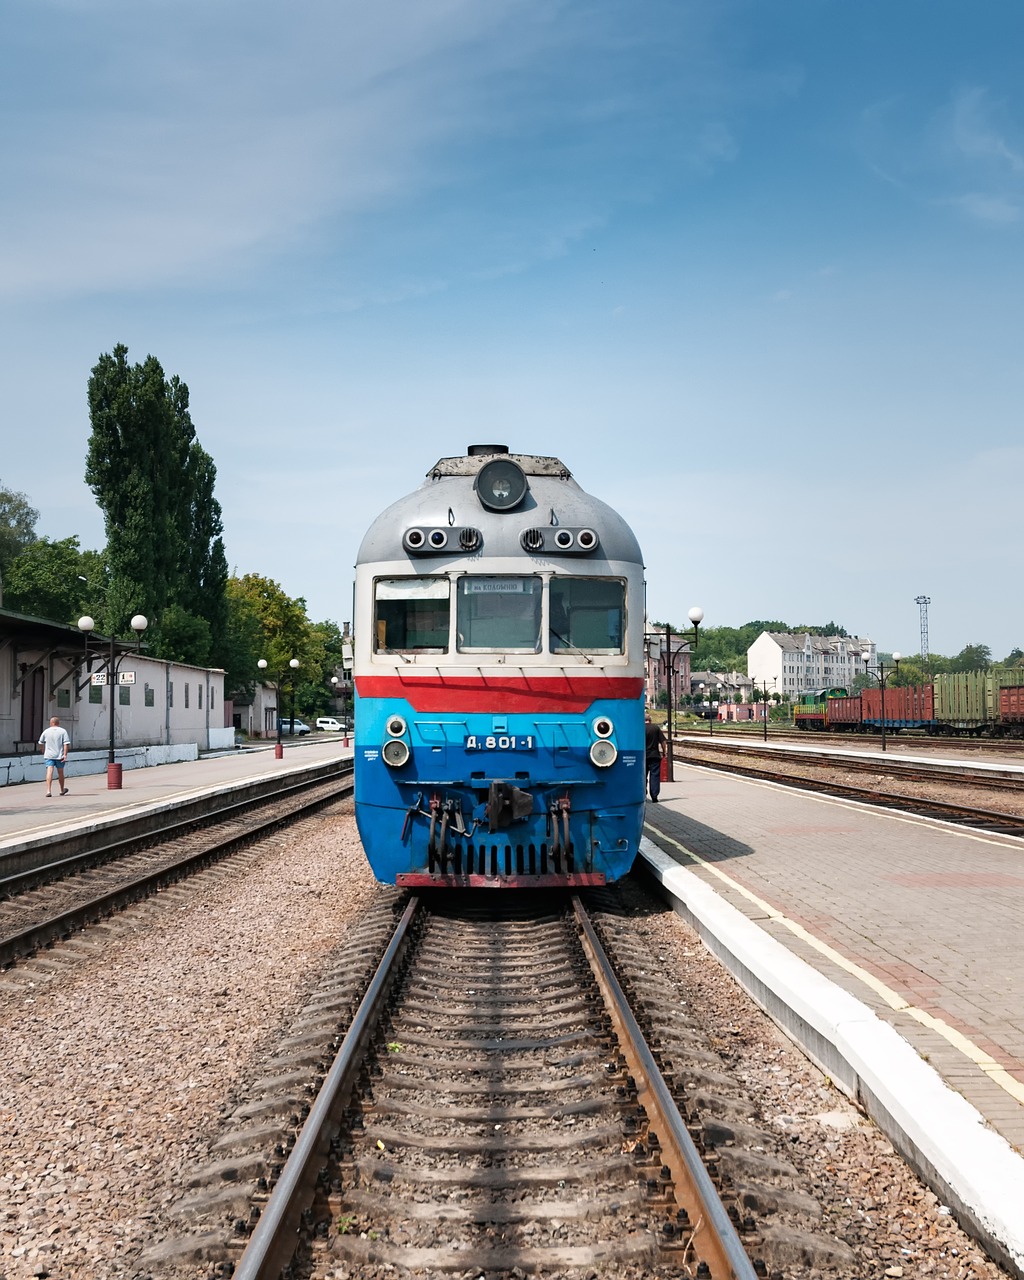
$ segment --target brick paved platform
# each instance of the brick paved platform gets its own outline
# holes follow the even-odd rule
[[[282,760],[275,759],[273,741],[257,749],[241,750],[188,762],[124,770],[121,790],[108,790],[106,774],[76,774],[74,752],[69,757],[66,775],[67,796],[58,795],[55,781],[53,798],[46,799],[43,782],[0,787],[0,853],[5,845],[24,842],[27,837],[43,841],[62,829],[111,821],[141,806],[170,805],[196,792],[209,790],[318,761],[352,756],[352,748],[341,746],[341,734],[325,738],[299,739],[292,743],[285,742]]]
[[[675,782],[663,784],[660,804],[647,806],[647,835],[668,859],[649,849],[677,901],[711,946],[826,1070],[861,1100],[928,1179],[980,1233],[1000,1232],[1003,1264],[1024,1273],[1024,840],[957,829],[944,824],[677,764]]]

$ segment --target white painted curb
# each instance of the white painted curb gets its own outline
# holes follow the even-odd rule
[[[863,1107],[925,1181],[1002,1265],[1024,1279],[1024,1159],[999,1135],[987,1128],[984,1116],[949,1086],[903,1037],[865,1005],[788,950],[723,899],[701,879],[643,837],[640,852],[654,878],[662,884],[680,911],[697,929],[706,944],[757,1001],[829,1076]]]

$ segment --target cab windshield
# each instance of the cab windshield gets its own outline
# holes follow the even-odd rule
[[[375,583],[374,651],[378,653],[397,652],[445,652],[448,647],[450,621],[450,582],[444,577],[381,579]]]
[[[457,612],[458,650],[462,652],[485,650],[535,653],[541,650],[541,615],[542,581],[539,576],[467,576],[458,580]]]
[[[624,645],[625,583],[621,580],[556,576],[550,582],[549,623],[548,647],[552,653],[574,650],[591,653],[622,654]]]

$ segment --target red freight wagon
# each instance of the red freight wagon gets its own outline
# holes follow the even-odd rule
[[[885,719],[887,727],[904,728],[926,727],[934,721],[934,690],[931,684],[919,686],[894,687],[885,689]],[[862,709],[862,722],[868,724],[881,724],[881,689],[874,687],[864,690],[861,695]]]
[[[1001,688],[999,692],[999,698],[1000,720],[1005,723],[1024,724],[1024,686],[1007,686]]]
[[[836,727],[843,729],[855,729],[861,723],[861,694],[844,697],[829,699],[826,708],[828,728]]]

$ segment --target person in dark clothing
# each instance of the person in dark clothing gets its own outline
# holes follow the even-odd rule
[[[666,744],[665,737],[660,727],[647,716],[645,726],[645,763],[647,779],[647,788],[652,802],[658,802],[661,778],[661,764]]]

